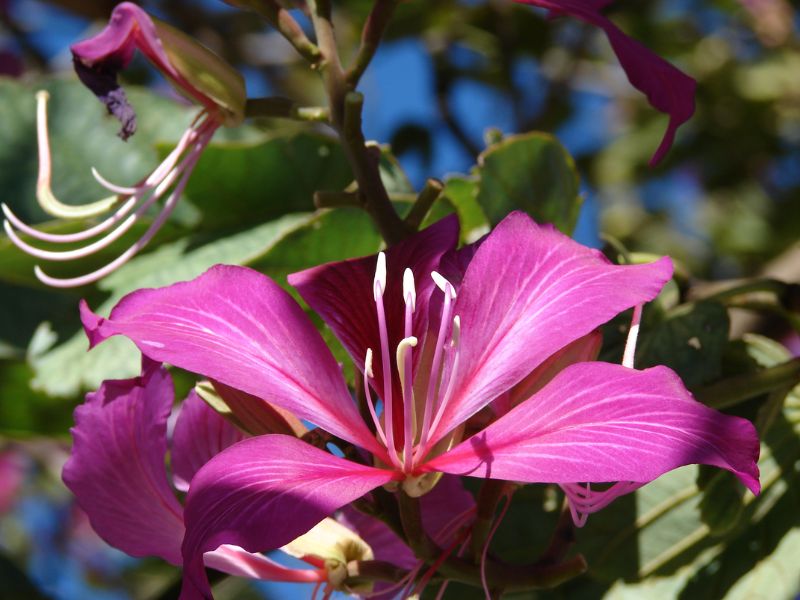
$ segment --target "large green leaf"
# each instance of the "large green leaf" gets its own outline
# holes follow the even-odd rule
[[[341,190],[353,179],[346,159],[337,142],[331,138],[312,133],[300,133],[288,136],[278,136],[253,142],[221,142],[210,145],[204,152],[186,188],[186,196],[201,215],[201,225],[205,230],[247,225],[276,218],[285,214],[314,210],[313,195],[316,190]],[[162,146],[161,150],[165,155],[170,147]]]
[[[470,178],[455,176],[447,179],[443,195],[454,207],[458,215],[461,228],[461,238],[464,243],[472,243],[489,232],[489,224],[486,214],[477,199],[479,181],[475,178]]]
[[[537,132],[508,137],[490,147],[480,155],[476,173],[479,178],[477,200],[494,226],[512,210],[524,210],[539,222],[551,223],[566,234],[571,234],[575,226],[582,201],[579,192],[579,181],[573,160],[560,143],[551,135]]]
[[[700,302],[692,304],[684,304],[668,312],[664,319],[647,330],[643,335],[638,349],[637,366],[641,368],[662,364],[670,367],[678,373],[689,388],[715,380],[721,374],[723,351],[727,342],[729,325],[727,311],[721,304],[713,302]]]

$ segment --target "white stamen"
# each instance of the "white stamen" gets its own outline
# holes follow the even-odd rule
[[[385,445],[387,444],[385,434],[378,418],[377,414],[370,390],[369,379],[373,378],[374,374],[372,368],[373,352],[371,348],[367,348],[364,369],[364,379],[363,381],[365,398],[367,402],[368,408],[374,424],[376,432],[381,442]],[[388,455],[392,458],[392,452]]]
[[[643,305],[640,304],[635,306],[627,338],[622,361],[622,365],[628,368],[634,368],[634,362],[636,346],[640,325]]]
[[[411,306],[411,310],[414,311],[416,306],[416,295],[414,278],[413,273],[410,268],[406,268],[404,272],[403,281],[403,297],[406,304]]]
[[[130,196],[134,194],[139,190],[141,186],[128,187],[115,184],[103,177],[95,167],[91,167],[91,172],[96,181],[102,186],[106,188],[110,191],[120,195]]]
[[[92,283],[106,276],[124,264],[139,252],[155,235],[175,208],[188,181],[189,177],[203,150],[213,135],[215,129],[211,130],[199,139],[181,167],[181,177],[158,215],[140,238],[124,252],[115,259],[95,271],[79,277],[60,279],[47,275],[37,264],[34,268],[34,274],[41,282],[52,287],[64,288],[75,287]]]
[[[37,135],[39,159],[39,169],[37,183],[37,199],[42,209],[51,216],[70,219],[81,218],[88,218],[99,215],[111,209],[124,199],[116,195],[83,205],[72,205],[64,204],[54,196],[50,187],[51,181],[52,168],[47,117],[47,103],[50,95],[45,91],[40,91],[36,93],[37,107]]]
[[[431,276],[437,286],[443,293],[450,294],[452,298],[456,298],[456,294],[454,286],[444,277],[436,271],[432,271]]]
[[[387,274],[386,257],[384,252],[379,252],[377,260],[376,268],[373,287],[375,301],[377,302],[382,297],[386,287]]]

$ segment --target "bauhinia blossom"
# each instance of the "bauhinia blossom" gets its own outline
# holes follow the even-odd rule
[[[554,375],[540,388],[527,382],[532,395],[504,403],[508,410],[462,442],[464,424],[481,410],[513,390],[541,365],[621,312],[653,299],[673,272],[669,258],[642,265],[618,266],[548,226],[539,226],[523,213],[512,213],[479,246],[456,252],[458,223],[450,217],[376,256],[320,266],[291,276],[289,281],[334,332],[362,370],[367,422],[362,419],[333,356],[300,306],[272,280],[248,268],[216,266],[196,279],[159,289],[139,290],[125,297],[105,319],[82,305],[82,318],[92,346],[115,334],[130,338],[145,356],[198,373],[283,408],[373,455],[370,464],[352,462],[287,435],[263,435],[242,440],[216,455],[194,474],[184,510],[184,598],[210,597],[202,556],[228,543],[253,553],[281,547],[339,509],[382,485],[402,486],[403,493],[417,497],[432,489],[441,473],[533,483],[557,483],[564,488],[578,522],[616,498],[678,467],[699,462],[732,471],[753,493],[758,493],[758,438],[751,422],[714,411],[694,400],[675,373],[663,366],[642,370],[601,362],[575,362]],[[592,483],[613,483],[603,491],[591,490]]]
[[[74,233],[58,234],[40,231],[24,223],[3,203],[2,208],[6,218],[4,228],[12,242],[28,254],[44,260],[57,261],[79,260],[102,250],[118,239],[165,197],[164,203],[142,236],[114,260],[92,272],[78,277],[62,279],[52,277],[36,266],[35,275],[45,284],[57,287],[79,286],[99,280],[126,262],[147,245],[174,210],[200,156],[220,125],[237,125],[244,117],[245,90],[242,76],[214,54],[170,26],[150,17],[136,5],[125,2],[115,8],[107,27],[96,36],[71,46],[75,67],[80,78],[121,122],[120,137],[127,140],[136,130],[135,114],[117,80],[117,74],[130,63],[136,50],[141,51],[179,91],[203,107],[174,149],[153,172],[137,185],[129,187],[109,183],[93,169],[94,178],[113,195],[86,205],[79,206],[62,203],[51,191],[51,155],[47,122],[47,92],[37,93],[37,122],[39,157],[37,198],[44,211],[57,218],[84,219],[108,215],[99,223]],[[24,241],[18,231],[41,242],[56,244],[73,244],[95,240],[65,251],[44,249]]]
[[[662,141],[650,161],[651,167],[660,162],[672,146],[678,127],[689,119],[694,112],[696,81],[671,64],[658,56],[642,44],[626,35],[609,19],[600,12],[613,0],[514,0],[518,2],[548,9],[551,16],[570,15],[600,28],[605,32],[631,84],[646,95],[648,100],[653,107],[669,116],[669,122]]]

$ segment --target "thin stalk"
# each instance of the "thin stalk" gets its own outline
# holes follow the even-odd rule
[[[370,215],[387,244],[391,245],[408,237],[414,231],[400,219],[390,201],[385,187],[380,177],[379,158],[370,153],[363,135],[361,116],[363,96],[350,87],[345,80],[341,65],[332,21],[330,0],[308,0],[312,21],[323,58],[319,65],[329,103],[332,123],[340,135],[344,152],[353,171],[358,187],[362,208]]]
[[[361,77],[371,62],[380,44],[381,40],[400,0],[376,0],[369,15],[362,31],[362,37],[360,46],[352,66],[344,76],[350,88],[355,89]]]
[[[435,201],[440,197],[445,185],[437,179],[429,178],[426,182],[425,186],[420,193],[411,209],[405,219],[406,224],[415,229],[418,229],[427,215]]]
[[[354,172],[363,206],[375,223],[387,244],[392,245],[410,236],[414,230],[400,218],[392,205],[385,187],[380,177],[379,164],[379,155],[370,151],[367,147],[362,130],[361,113],[363,106],[363,95],[358,92],[351,91],[346,96],[344,103],[344,117],[340,134],[342,138],[344,150]]]
[[[788,386],[800,383],[800,358],[796,358],[779,365],[756,372],[729,378],[694,391],[695,397],[706,405],[716,409],[725,409],[760,395]]]
[[[297,51],[304,59],[314,66],[321,60],[321,53],[319,48],[309,40],[298,23],[287,10],[282,7],[274,0],[250,0],[244,4],[271,24]]]
[[[479,560],[491,529],[497,507],[502,497],[512,492],[513,484],[500,480],[486,479],[483,483],[479,492],[477,502],[477,510],[470,543],[470,547],[473,559],[477,562]]]

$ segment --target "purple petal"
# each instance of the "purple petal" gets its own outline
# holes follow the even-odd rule
[[[72,453],[63,470],[63,480],[76,497],[81,508],[86,512],[95,531],[109,544],[133,556],[158,556],[175,565],[181,565],[180,545],[184,531],[181,507],[170,488],[165,467],[166,441],[166,422],[172,408],[173,396],[172,382],[164,368],[144,358],[142,376],[127,380],[105,381],[98,391],[87,395],[85,403],[76,408]]]
[[[484,430],[428,464],[426,469],[451,473],[516,481],[565,483],[594,482],[649,482],[668,471],[687,464],[707,464],[731,471],[754,493],[759,493],[758,468],[759,443],[755,429],[749,421],[717,412],[694,400],[675,373],[664,366],[640,371],[606,363],[578,363],[564,370],[543,389]]]
[[[327,264],[289,275],[288,279],[312,309],[320,315],[348,351],[359,368],[363,369],[367,348],[371,348],[380,357],[380,342],[373,287],[377,256],[372,256]],[[429,273],[437,268],[442,255],[456,246],[458,239],[458,219],[454,215],[438,222],[409,239],[387,249],[387,286],[384,297],[394,388],[394,397],[402,397],[393,353],[403,337],[405,307],[402,290],[403,271],[407,268],[413,269],[417,298],[413,327],[414,335],[423,340],[428,324],[427,304],[434,285]],[[374,388],[383,395],[383,374],[381,360],[373,362]],[[398,423],[402,431],[402,420]]]
[[[623,266],[613,265],[598,252],[578,244],[550,226],[539,226],[523,213],[515,212],[504,219],[483,243],[470,263],[456,301],[455,312],[461,319],[461,338],[456,376],[450,401],[433,439],[439,438],[526,377],[549,357],[575,340],[588,334],[624,310],[653,299],[671,276],[672,266],[668,257],[645,265]]]
[[[375,559],[388,562],[405,569],[413,569],[419,561],[405,542],[384,522],[374,517],[364,514],[349,506],[344,506],[338,520],[343,524],[357,533],[372,549]]]
[[[594,0],[590,3],[583,0],[515,0],[519,2],[547,8],[554,14],[569,14],[604,30],[629,80],[634,87],[646,95],[648,100],[653,107],[669,116],[669,124],[661,143],[651,159],[650,166],[656,165],[668,151],[672,144],[678,127],[689,119],[694,114],[696,81],[651,51],[642,44],[626,35],[611,21],[598,11],[610,2],[603,0]]]
[[[208,461],[223,450],[247,436],[213,409],[192,390],[182,405],[175,426],[172,441],[171,462],[176,489],[187,491],[194,474]]]
[[[248,268],[218,265],[192,281],[175,284],[164,288],[139,290],[128,295],[119,302],[106,320],[91,312],[84,301],[81,305],[82,319],[92,346],[111,336],[121,334],[131,339],[146,356],[198,373],[284,408],[340,437],[380,455],[384,452],[362,420],[344,382],[340,369],[319,334],[303,311],[287,293],[265,276]]]
[[[282,435],[266,435],[244,440],[217,455],[196,474],[186,500],[185,519],[187,530],[182,549],[185,563],[185,572],[182,598],[210,598],[210,591],[203,567],[202,554],[224,544],[233,544],[251,552],[267,551],[283,546],[308,530],[338,508],[395,478],[395,473],[362,465],[333,456],[295,438]]]
[[[508,396],[509,409],[510,408],[529,398],[541,389],[561,371],[565,368],[575,363],[593,361],[597,359],[602,345],[603,337],[599,329],[572,342],[549,357],[511,390]]]

